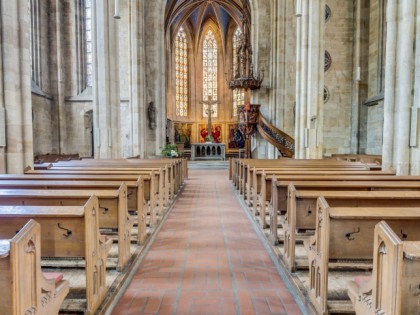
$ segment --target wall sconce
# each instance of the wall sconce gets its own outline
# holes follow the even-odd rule
[[[119,10],[119,0],[114,0],[114,19],[120,19]]]
[[[296,17],[301,17],[302,15],[302,0],[296,0]]]

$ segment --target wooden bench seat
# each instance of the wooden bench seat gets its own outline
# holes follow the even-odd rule
[[[324,176],[376,176],[388,176],[386,177],[395,176],[395,172],[385,171],[355,170],[353,170],[346,168],[338,168],[334,169],[317,167],[318,168],[296,168],[269,170],[271,169],[255,169],[250,171],[248,180],[243,183],[243,192],[245,196],[245,199],[249,201],[255,193],[259,193],[266,187],[270,187],[270,182],[273,177],[287,177],[288,175],[299,176],[304,176],[308,175],[321,177]]]
[[[261,203],[264,199],[266,202],[271,200],[271,188],[273,180],[280,181],[322,181],[412,181],[410,182],[420,181],[420,176],[401,176],[389,175],[385,173],[374,175],[357,175],[353,174],[343,175],[344,174],[336,175],[327,174],[319,175],[310,174],[302,175],[291,174],[279,175],[278,174],[267,176],[265,171],[258,172],[252,174],[254,178],[252,182],[254,184],[249,188],[252,189],[248,194],[251,195],[253,207],[257,207],[257,203]]]
[[[382,221],[375,226],[374,237],[373,266],[372,277],[364,283],[350,282],[348,289],[348,294],[354,306],[355,311],[357,315],[371,315],[382,314],[386,315],[390,314],[397,315],[417,315],[419,311],[420,273],[420,238],[413,241],[404,240],[399,230],[394,230],[384,221]]]
[[[244,183],[250,178],[249,173],[254,167],[260,170],[268,169],[272,170],[285,168],[294,169],[299,169],[304,170],[308,168],[327,168],[336,169],[334,168],[343,169],[365,171],[373,170],[366,164],[358,162],[353,162],[339,161],[330,159],[312,160],[285,160],[237,160],[232,171],[233,180],[236,187],[242,192],[242,188],[240,187],[240,183]],[[375,163],[375,171],[377,169]],[[391,170],[390,173],[394,173]]]
[[[57,169],[84,168],[107,168],[128,169],[132,168],[145,170],[146,169],[157,169],[161,168],[168,173],[168,179],[171,186],[171,194],[174,190],[178,191],[184,180],[187,173],[187,165],[185,159],[171,159],[151,160],[129,159],[105,159],[95,160],[85,159],[85,160],[54,163],[50,169],[53,170]]]
[[[78,174],[73,175],[69,174],[0,174],[0,181],[16,180],[23,181],[29,181],[33,180],[54,182],[59,181],[74,181],[72,182],[87,181],[104,182],[108,181],[117,182],[125,182],[127,186],[127,206],[129,210],[136,210],[138,213],[138,222],[139,236],[138,240],[139,244],[143,244],[147,235],[146,234],[146,218],[148,210],[151,214],[156,211],[158,195],[159,191],[157,178],[152,171],[150,174],[142,175],[133,175],[129,174],[123,175],[100,175]],[[138,186],[133,185],[133,181]]]
[[[13,205],[17,206],[21,205],[40,206],[82,206],[94,195],[98,198],[99,202],[98,211],[99,228],[116,231],[118,239],[118,259],[117,270],[122,270],[127,263],[131,256],[130,248],[131,240],[131,235],[134,219],[128,214],[126,198],[127,191],[124,183],[122,183],[119,189],[111,190],[102,190],[98,189],[94,190],[51,190],[25,189],[0,189],[0,205]]]
[[[270,201],[271,197],[271,190],[272,180],[281,181],[315,181],[319,180],[326,181],[333,181],[352,180],[365,181],[384,180],[389,181],[393,180],[408,181],[420,181],[420,176],[396,176],[392,174],[391,175],[386,172],[373,175],[374,174],[366,174],[362,175],[354,174],[338,174],[336,175],[324,173],[326,174],[272,174],[268,176],[264,171],[257,171],[252,173],[253,178],[248,187],[245,196],[247,199],[248,204],[253,206],[255,211],[258,204],[261,204],[263,200]]]
[[[41,257],[47,257],[70,258],[78,257],[85,259],[86,289],[86,314],[93,314],[106,296],[107,290],[105,278],[106,266],[106,261],[112,242],[99,234],[99,220],[98,215],[100,211],[98,197],[92,196],[83,206],[71,207],[62,206],[56,207],[32,206],[0,206],[0,237],[14,234],[28,219],[35,219],[41,226]]]
[[[415,191],[400,191],[396,190],[386,191],[340,191],[334,190],[330,191],[326,190],[315,191],[305,190],[297,190],[291,182],[289,185],[289,197],[287,211],[282,221],[284,237],[284,253],[283,258],[290,271],[294,272],[298,268],[307,268],[306,264],[298,266],[295,257],[295,251],[298,230],[309,230],[314,231],[316,227],[316,206],[318,197],[323,196],[331,207],[338,207],[342,206],[355,207],[394,207],[398,206],[405,207],[412,207],[420,205],[420,187]]]
[[[62,189],[79,190],[83,189],[92,190],[98,189],[113,190],[118,190],[123,182],[127,187],[127,206],[128,210],[136,210],[138,215],[137,218],[138,240],[138,244],[143,244],[147,236],[146,223],[147,210],[144,204],[143,179],[142,176],[136,177],[138,181],[123,181],[81,180],[58,180],[53,177],[48,180],[33,180],[31,176],[21,176],[24,178],[11,180],[0,179],[0,189],[47,189],[64,190]]]
[[[93,176],[100,175],[109,176],[116,175],[120,176],[121,175],[127,176],[128,175],[148,175],[157,179],[151,181],[150,190],[150,202],[151,200],[150,209],[157,209],[158,214],[163,214],[164,210],[164,200],[169,200],[169,186],[167,183],[165,186],[165,181],[164,172],[160,169],[157,171],[135,170],[119,170],[115,169],[111,170],[104,169],[100,170],[91,170],[87,169],[83,170],[56,170],[36,171],[27,169],[24,173],[32,176],[32,174],[43,175],[73,175],[71,176],[86,175]],[[153,226],[158,223],[153,219]],[[145,185],[145,194],[147,194],[147,188]]]
[[[399,207],[330,207],[324,198],[320,197],[317,204],[317,224],[315,234],[305,245],[308,251],[309,271],[309,297],[318,314],[327,314],[337,312],[332,308],[338,302],[329,303],[329,288],[328,284],[329,270],[339,268],[349,270],[367,270],[372,269],[374,226],[382,220],[386,220],[393,229],[400,232],[408,241],[418,239],[420,235],[420,207],[409,207],[405,208]],[[352,302],[348,301],[350,307]]]
[[[43,314],[58,314],[60,306],[65,298],[69,291],[69,284],[67,280],[59,279],[50,279],[49,275],[45,275],[41,269],[41,228],[39,224],[33,220],[30,220],[23,226],[18,227],[19,232],[13,231],[9,234],[0,231],[2,237],[7,237],[8,239],[0,240],[0,285],[1,289],[0,300],[0,315]]]
[[[407,180],[408,181],[349,181],[344,180],[342,181],[292,181],[297,190],[316,190],[320,191],[322,190],[327,191],[338,190],[357,191],[400,190],[415,191],[420,189],[420,182]],[[290,181],[280,181],[278,182],[274,180],[272,187],[272,205],[269,209],[270,225],[270,233],[275,241],[276,237],[278,222],[278,213],[286,214],[288,203],[288,190]]]
[[[268,169],[257,169],[249,170],[249,173],[245,180],[241,182],[241,188],[240,193],[244,193],[247,200],[252,196],[250,192],[251,190],[258,189],[258,185],[261,185],[261,181],[260,177],[263,172],[265,175],[265,179],[279,176],[292,175],[309,175],[328,176],[336,175],[338,176],[343,175],[347,175],[382,176],[390,176],[395,175],[395,171],[374,171],[368,170],[350,169],[345,167],[332,169],[328,167],[324,167],[316,166],[318,167],[306,168],[277,168],[272,170]],[[257,173],[255,178],[254,173]]]

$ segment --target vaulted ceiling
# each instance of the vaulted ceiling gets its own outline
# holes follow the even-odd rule
[[[165,31],[170,33],[172,39],[175,34],[182,25],[188,25],[192,33],[193,40],[198,43],[203,25],[210,19],[217,25],[221,33],[222,40],[224,40],[226,36],[228,28],[231,22],[235,22],[238,26],[242,25],[241,20],[243,13],[242,7],[245,6],[246,13],[249,14],[250,10],[248,0],[167,0],[165,19]]]

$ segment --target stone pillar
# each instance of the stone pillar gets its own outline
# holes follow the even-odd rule
[[[143,16],[145,28],[144,29],[144,39],[146,59],[144,71],[147,78],[146,87],[146,103],[153,102],[156,108],[156,127],[153,131],[144,125],[143,129],[145,132],[141,137],[146,137],[145,148],[145,156],[154,155],[159,155],[162,148],[166,141],[166,77],[167,69],[165,48],[164,27],[164,6],[158,1],[144,1],[144,9]],[[146,106],[141,115],[147,115]]]
[[[365,153],[367,144],[366,133],[360,128],[367,125],[367,107],[363,104],[368,97],[368,72],[369,32],[366,31],[366,25],[368,25],[369,17],[369,0],[355,0],[354,34],[353,65],[353,78],[351,123],[351,153],[356,153],[360,154]]]
[[[411,126],[413,135],[415,135],[417,139],[415,146],[412,147],[411,151],[411,156],[410,158],[412,161],[410,168],[410,174],[415,175],[420,175],[420,119],[418,119],[415,125]],[[414,93],[413,104],[412,108],[420,117],[420,51],[416,50],[415,54],[414,75]],[[420,18],[416,16],[415,27],[416,31],[415,38],[415,47],[420,47],[420,29]],[[416,1],[416,12],[420,12],[420,1]]]
[[[389,0],[387,10],[387,35],[385,85],[384,116],[384,134],[383,157],[383,166],[385,170],[391,166],[395,168],[398,175],[406,175],[410,173],[410,163],[419,163],[419,161],[410,161],[410,122],[411,118],[410,111],[413,101],[412,91],[414,87],[413,75],[414,63],[414,52],[413,45],[415,38],[415,0],[399,1],[393,0]]]
[[[5,147],[0,147],[0,162],[1,172],[10,173],[23,173],[25,167],[33,165],[33,146],[32,113],[31,88],[29,47],[30,43],[29,38],[29,29],[30,17],[28,13],[28,4],[27,0],[17,0],[13,1],[3,0],[0,2],[2,35],[1,42],[1,63],[2,67],[0,71],[1,76],[0,81],[0,110],[5,110],[5,126],[0,126],[6,134],[5,143]]]
[[[305,158],[309,159],[322,158],[323,105],[324,73],[324,54],[325,0],[315,1],[301,0],[301,12],[298,12],[297,31],[297,40],[296,99],[296,113],[297,117],[296,130],[296,158]]]
[[[118,27],[119,19],[114,19],[114,0],[92,0],[93,10],[92,22],[93,30],[93,59],[94,66],[93,89],[93,109],[95,141],[95,158],[121,158],[121,146],[119,116],[120,110],[119,75]]]
[[[132,150],[132,156],[136,156],[138,155],[143,158],[145,157],[145,144],[146,138],[141,135],[145,135],[147,131],[146,110],[146,93],[145,64],[144,19],[142,17],[144,13],[144,1],[129,0],[129,5],[130,27],[129,46],[131,58],[130,59],[130,85],[129,96],[131,108]]]

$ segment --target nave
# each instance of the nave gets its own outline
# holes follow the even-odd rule
[[[183,191],[175,202],[167,217],[135,275],[111,314],[289,314],[302,314],[297,303],[258,236],[235,194],[231,183],[228,178],[228,171],[217,169],[190,169]]]

